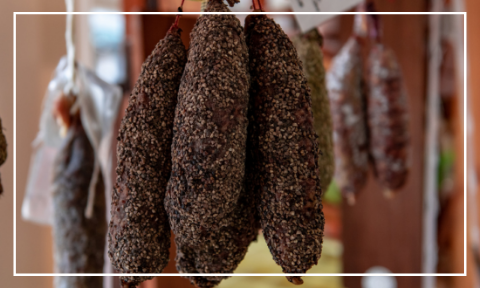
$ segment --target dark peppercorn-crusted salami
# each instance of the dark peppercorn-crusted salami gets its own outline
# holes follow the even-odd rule
[[[368,168],[368,155],[367,130],[365,114],[365,104],[362,75],[362,68],[361,49],[359,41],[355,37],[351,37],[335,57],[332,62],[332,65],[327,75],[327,85],[329,93],[334,134],[335,172],[335,178],[343,194],[346,198],[350,205],[355,203],[355,196],[366,183]]]
[[[5,136],[3,133],[3,128],[2,123],[0,118],[0,166],[3,165],[7,157],[7,144]],[[3,192],[3,187],[0,178],[0,196]]]
[[[248,70],[248,53],[242,28],[238,19],[233,15],[203,15],[198,20],[191,34],[191,41],[188,58],[179,93],[174,125],[174,138],[172,146],[172,158],[173,166],[165,200],[165,205],[175,237],[177,248],[177,268],[180,273],[232,273],[244,256],[250,243],[256,236],[253,197],[246,194],[244,178],[246,136],[248,122],[247,115],[249,79]],[[213,287],[226,277],[198,277],[189,277],[192,283],[200,287]],[[208,1],[206,12],[228,12],[228,8],[219,0]]]
[[[56,158],[53,185],[53,205],[54,221],[53,226],[54,246],[56,273],[103,273],[106,226],[106,216],[105,197],[103,179],[101,174],[96,185],[96,190],[92,218],[87,219],[84,214],[87,203],[89,188],[94,168],[94,151],[81,123],[80,118],[76,115]],[[88,276],[90,277],[57,277],[55,281],[55,288],[99,288],[103,287],[102,277]]]
[[[182,229],[218,229],[229,224],[227,215],[235,209],[244,184],[245,157],[249,77],[248,72],[248,53],[240,21],[233,15],[202,15],[192,31],[188,59],[179,92],[174,125],[174,136],[172,146],[172,172],[165,201],[172,228],[177,235]],[[222,12],[230,10],[221,0],[211,0],[207,5],[206,12]]]
[[[177,270],[181,273],[232,273],[243,259],[247,251],[249,244],[256,238],[258,229],[255,224],[255,212],[254,197],[251,193],[245,194],[243,189],[242,194],[239,199],[236,209],[226,217],[230,224],[219,229],[207,231],[202,229],[188,233],[186,238],[183,234],[176,234],[177,254]],[[222,276],[197,276],[195,277],[188,277],[193,284],[199,287],[212,287],[220,283],[221,280],[227,278]]]
[[[174,114],[180,81],[186,61],[186,51],[180,37],[180,29],[172,27],[164,39],[160,40],[151,54],[143,64],[140,76],[130,97],[128,106],[121,124],[117,147],[117,178],[112,199],[111,214],[112,218],[109,227],[109,256],[116,270],[122,273],[160,273],[169,262],[170,230],[167,216],[163,203],[166,189],[171,170],[171,149]],[[152,277],[121,277],[124,285],[135,285]]]
[[[274,259],[283,269],[284,273],[304,273],[316,264],[321,255],[323,237],[324,219],[322,209],[320,180],[318,176],[318,161],[319,153],[316,133],[313,126],[312,103],[310,91],[294,46],[278,24],[264,15],[249,15],[245,21],[246,37],[250,58],[250,70],[252,82],[250,92],[251,109],[249,113],[250,121],[248,142],[252,152],[252,162],[248,164],[247,171],[254,171],[255,178],[248,181],[249,189],[253,189],[257,199],[256,205],[264,235]],[[294,285],[303,283],[300,277],[287,277]]]
[[[303,64],[303,71],[310,87],[311,91],[312,105],[314,124],[318,137],[319,150],[321,154],[319,158],[318,166],[322,192],[325,193],[332,179],[334,172],[334,167],[333,137],[332,124],[329,100],[325,80],[325,70],[323,64],[323,54],[321,49],[322,37],[316,28],[302,35],[294,36],[292,40],[296,48],[298,56]]]
[[[392,192],[402,186],[405,182],[408,172],[408,165],[407,152],[409,140],[408,127],[407,96],[403,86],[401,70],[393,51],[385,47],[381,44],[375,44],[372,49],[369,56],[367,66],[369,71],[368,82],[369,93],[367,98],[368,108],[368,117],[370,144],[370,154],[373,161],[375,174],[382,186],[388,189],[387,191]]]

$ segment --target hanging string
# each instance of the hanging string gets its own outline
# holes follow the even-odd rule
[[[171,30],[173,28],[178,28],[179,18],[180,20],[181,14],[177,14],[175,20],[175,21],[172,27],[171,26]],[[178,8],[178,12],[180,13],[184,12],[183,11],[184,0],[182,0],[180,7]]]
[[[64,89],[64,93],[67,97],[72,94],[79,96],[75,90],[75,79],[76,75],[75,62],[74,28],[74,14],[67,14],[66,21],[66,30],[65,34],[67,53],[67,65],[66,70],[68,79]],[[95,202],[96,189],[96,185],[99,179],[100,167],[98,156],[98,151],[95,151],[95,158],[94,167],[91,180],[90,179],[87,203],[85,209],[84,214],[87,219],[91,219],[93,216],[93,210]],[[67,12],[71,13],[74,12],[74,0],[65,0],[66,8]],[[70,114],[74,114],[78,112],[80,105],[78,99],[70,109]]]
[[[70,94],[73,90],[75,85],[75,56],[74,33],[74,27],[73,14],[67,14],[66,19],[66,30],[65,34],[67,54],[67,73],[68,81],[64,91],[66,95]],[[65,0],[66,8],[67,12],[74,12],[74,0]]]

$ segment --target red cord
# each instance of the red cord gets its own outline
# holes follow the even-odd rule
[[[172,30],[174,28],[178,28],[179,18],[180,20],[181,14],[177,14],[175,20],[175,21],[170,30]],[[181,5],[178,10],[180,11],[178,12],[183,12],[183,8],[184,2],[186,0],[182,0]]]
[[[259,9],[262,11],[263,11],[262,4],[261,5],[261,0],[257,0],[259,5]]]

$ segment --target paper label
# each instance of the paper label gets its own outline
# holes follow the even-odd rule
[[[360,0],[291,0],[291,7],[294,12],[342,12],[348,10],[364,1]],[[327,20],[337,15],[334,14],[322,15],[313,15],[297,14],[295,16],[298,23],[302,31],[302,32],[306,32],[313,28],[318,26]]]

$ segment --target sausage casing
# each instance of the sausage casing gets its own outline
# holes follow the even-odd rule
[[[297,35],[291,39],[296,48],[299,59],[302,61],[304,73],[311,91],[313,117],[314,121],[314,126],[318,136],[318,140],[320,155],[318,164],[319,174],[321,184],[322,192],[325,193],[334,175],[335,163],[333,147],[333,132],[329,99],[325,79],[325,70],[323,64],[323,53],[321,49],[322,37],[316,28],[302,35]]]
[[[355,196],[362,189],[366,182],[368,171],[368,144],[366,119],[365,110],[364,87],[362,74],[363,64],[361,56],[361,47],[356,37],[351,37],[335,57],[332,62],[331,67],[327,75],[327,85],[329,93],[334,134],[335,170],[335,179],[342,193],[347,199],[350,204],[355,203]]]
[[[283,269],[284,273],[304,273],[316,264],[321,255],[324,225],[324,219],[322,208],[320,180],[318,176],[318,160],[319,152],[316,133],[313,125],[312,102],[309,88],[294,46],[278,24],[264,15],[249,15],[246,20],[245,30],[250,59],[249,65],[252,82],[250,91],[249,132],[249,142],[252,161],[247,168],[248,173],[256,176],[248,181],[249,188],[254,190],[253,195],[257,196],[256,205],[264,235],[274,259]],[[296,284],[302,283],[301,277],[287,277],[288,280]]]
[[[102,174],[96,184],[92,218],[87,219],[84,214],[87,203],[90,183],[94,170],[95,156],[93,148],[84,130],[79,117],[76,116],[58,153],[55,161],[52,197],[53,203],[53,230],[55,267],[57,273],[102,273],[104,264],[105,237],[107,228],[104,184]],[[102,277],[89,276],[85,277],[62,277],[55,278],[55,288],[103,288],[103,281]]]
[[[143,64],[140,76],[130,97],[128,106],[120,128],[117,147],[117,177],[112,198],[111,219],[109,226],[109,256],[115,269],[122,273],[160,273],[169,262],[170,231],[168,220],[163,204],[167,184],[171,169],[171,149],[174,114],[180,82],[186,60],[186,51],[180,37],[180,29],[172,28],[158,44]],[[121,277],[124,283],[134,285],[152,277]]]
[[[248,53],[242,28],[238,19],[233,15],[203,15],[198,20],[191,34],[191,41],[187,63],[181,84],[175,118],[172,152],[173,168],[165,200],[165,207],[168,212],[171,226],[175,234],[175,240],[177,247],[177,270],[181,273],[232,273],[244,256],[250,243],[256,236],[253,197],[245,192],[245,151],[248,120],[247,115],[249,79],[248,70]],[[200,287],[213,287],[226,277],[205,277],[200,275],[196,277],[188,277],[192,283]],[[206,8],[206,12],[229,12],[228,8],[220,0],[210,0]]]
[[[408,147],[409,143],[407,95],[403,83],[402,75],[399,64],[393,51],[381,44],[376,44],[371,51],[368,60],[368,85],[369,91],[367,99],[368,109],[368,117],[370,144],[370,153],[373,164],[375,175],[381,185],[390,191],[396,190],[402,187],[406,180],[408,173]]]
[[[235,208],[244,185],[246,133],[248,123],[247,114],[249,78],[248,71],[248,54],[241,25],[238,19],[233,15],[203,15],[198,20],[192,31],[188,59],[179,92],[174,125],[174,136],[172,146],[172,172],[165,201],[174,234],[179,234],[182,229],[198,229],[217,230],[230,224],[227,217]],[[207,5],[206,12],[225,12],[230,10],[219,0],[210,0]]]

